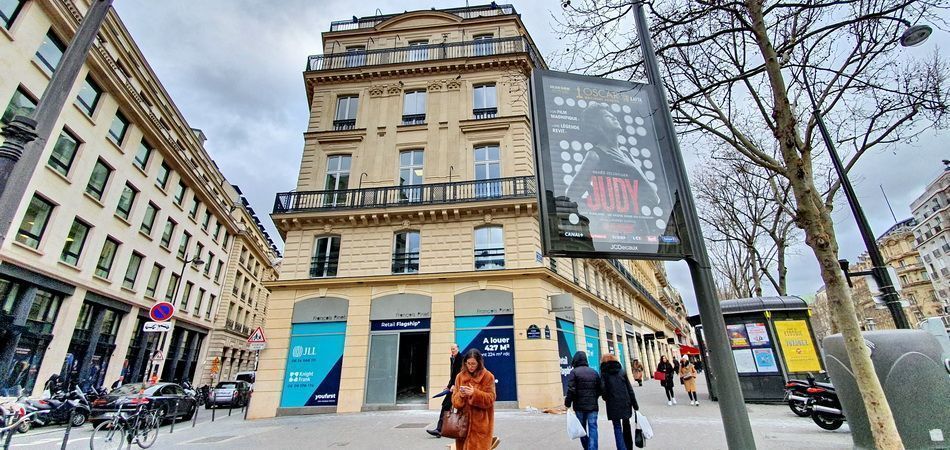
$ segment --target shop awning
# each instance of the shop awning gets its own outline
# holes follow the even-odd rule
[[[687,345],[681,344],[679,345],[680,349],[680,354],[685,355],[700,355],[700,351],[698,348]]]

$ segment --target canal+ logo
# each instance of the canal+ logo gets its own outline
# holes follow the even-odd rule
[[[292,356],[295,358],[299,358],[305,356],[316,356],[316,347],[312,346],[308,347],[298,345],[293,347],[292,352]]]

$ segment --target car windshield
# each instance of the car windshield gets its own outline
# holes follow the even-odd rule
[[[126,384],[110,392],[110,395],[115,396],[122,396],[137,395],[144,389],[147,394],[154,390],[141,383],[134,383],[132,384]]]
[[[232,382],[230,383],[220,382],[216,387],[216,389],[235,389],[237,388],[237,384]]]

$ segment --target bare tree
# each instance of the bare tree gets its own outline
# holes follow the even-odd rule
[[[731,156],[721,156],[714,152],[712,156],[706,160],[694,182],[696,194],[707,241],[713,243],[709,249],[717,274],[733,287],[738,295],[745,297],[763,295],[763,284],[779,295],[787,295],[787,261],[788,248],[796,243],[791,189],[787,180],[744,159]]]
[[[845,345],[863,399],[877,448],[903,448],[887,401],[863,340],[848,287],[837,262],[838,245],[831,217],[836,184],[826,179],[817,164],[824,156],[816,131],[816,121],[807,102],[805,87],[813,87],[823,116],[832,131],[834,141],[850,150],[846,168],[850,169],[866,152],[913,139],[926,129],[945,126],[947,107],[947,64],[936,54],[927,60],[911,60],[899,50],[900,37],[909,23],[922,21],[944,27],[945,3],[939,0],[806,0],[766,3],[762,0],[668,0],[649,5],[655,21],[652,29],[676,123],[683,134],[697,132],[726,146],[752,163],[789,181],[796,225],[804,232],[804,240],[816,257],[829,299],[829,308],[844,337]],[[562,34],[569,39],[570,51],[561,55],[562,68],[616,78],[641,79],[641,60],[630,17],[631,0],[576,0],[560,21]],[[826,192],[818,187],[832,185]]]

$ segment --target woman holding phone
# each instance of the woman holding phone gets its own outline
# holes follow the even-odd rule
[[[484,361],[480,352],[476,349],[471,349],[464,355],[462,371],[457,375],[455,382],[455,389],[452,395],[452,405],[468,416],[469,425],[467,434],[464,438],[456,439],[456,450],[487,450],[497,447],[498,440],[493,438],[494,404],[496,397],[494,375],[484,367]]]

